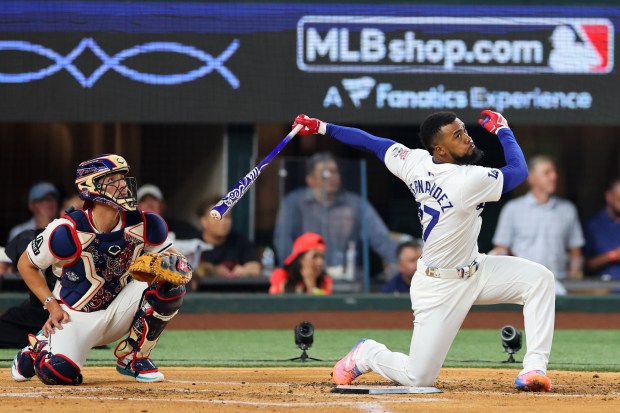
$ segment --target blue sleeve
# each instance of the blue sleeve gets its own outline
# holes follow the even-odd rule
[[[389,147],[396,143],[392,140],[384,138],[377,137],[359,129],[340,126],[332,124],[327,124],[326,136],[327,135],[343,143],[354,147],[358,149],[367,151],[376,155],[382,163]]]
[[[498,136],[500,142],[503,148],[506,165],[500,168],[504,176],[502,193],[507,193],[522,183],[528,177],[528,170],[526,161],[523,152],[518,144],[514,135],[510,129],[506,128],[499,131]]]

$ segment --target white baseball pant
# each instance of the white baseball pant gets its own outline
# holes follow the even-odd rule
[[[362,345],[356,363],[362,372],[372,370],[389,379],[408,386],[431,386],[437,377],[452,343],[472,304],[497,304],[502,303],[523,304],[523,310],[527,350],[521,373],[536,370],[546,371],[552,344],[555,313],[555,290],[553,274],[542,265],[518,257],[498,256],[488,256],[481,254],[478,259],[479,267],[474,276],[466,280],[433,278],[425,275],[423,262],[419,260],[418,269],[412,280],[410,292],[415,321],[409,355],[390,351],[386,346],[373,340],[368,340]]]
[[[107,309],[90,313],[74,311],[62,304],[62,309],[68,313],[70,318],[68,322],[63,325],[63,330],[57,329],[48,339],[49,351],[53,354],[62,354],[70,359],[81,368],[85,364],[88,354],[93,347],[112,343],[120,339],[128,334],[130,327],[136,313],[144,291],[149,285],[145,282],[139,282],[134,280],[123,288]]]

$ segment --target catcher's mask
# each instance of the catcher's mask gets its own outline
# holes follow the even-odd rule
[[[136,197],[137,187],[135,178],[126,176],[129,171],[129,166],[123,157],[115,154],[103,154],[81,163],[77,168],[76,175],[75,184],[81,199],[85,200],[85,207],[94,202],[97,202],[111,206],[120,211],[135,211],[137,203]],[[121,173],[123,178],[112,181],[104,182],[104,176]]]

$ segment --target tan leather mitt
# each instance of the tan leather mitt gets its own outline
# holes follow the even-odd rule
[[[192,277],[192,269],[185,257],[175,254],[165,254],[150,252],[142,255],[135,260],[129,267],[129,273],[135,280],[150,283],[165,281],[177,285],[183,285],[188,283]]]

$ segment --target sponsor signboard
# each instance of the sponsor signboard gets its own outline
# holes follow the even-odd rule
[[[0,8],[0,94],[0,121],[93,121],[233,123],[288,122],[300,111],[335,122],[408,124],[419,122],[433,110],[455,110],[464,118],[476,118],[480,110],[489,107],[505,112],[512,122],[535,124],[618,124],[620,85],[615,54],[615,27],[620,17],[620,7],[495,6],[491,9],[477,6],[446,6],[252,3],[25,1],[8,3]]]

